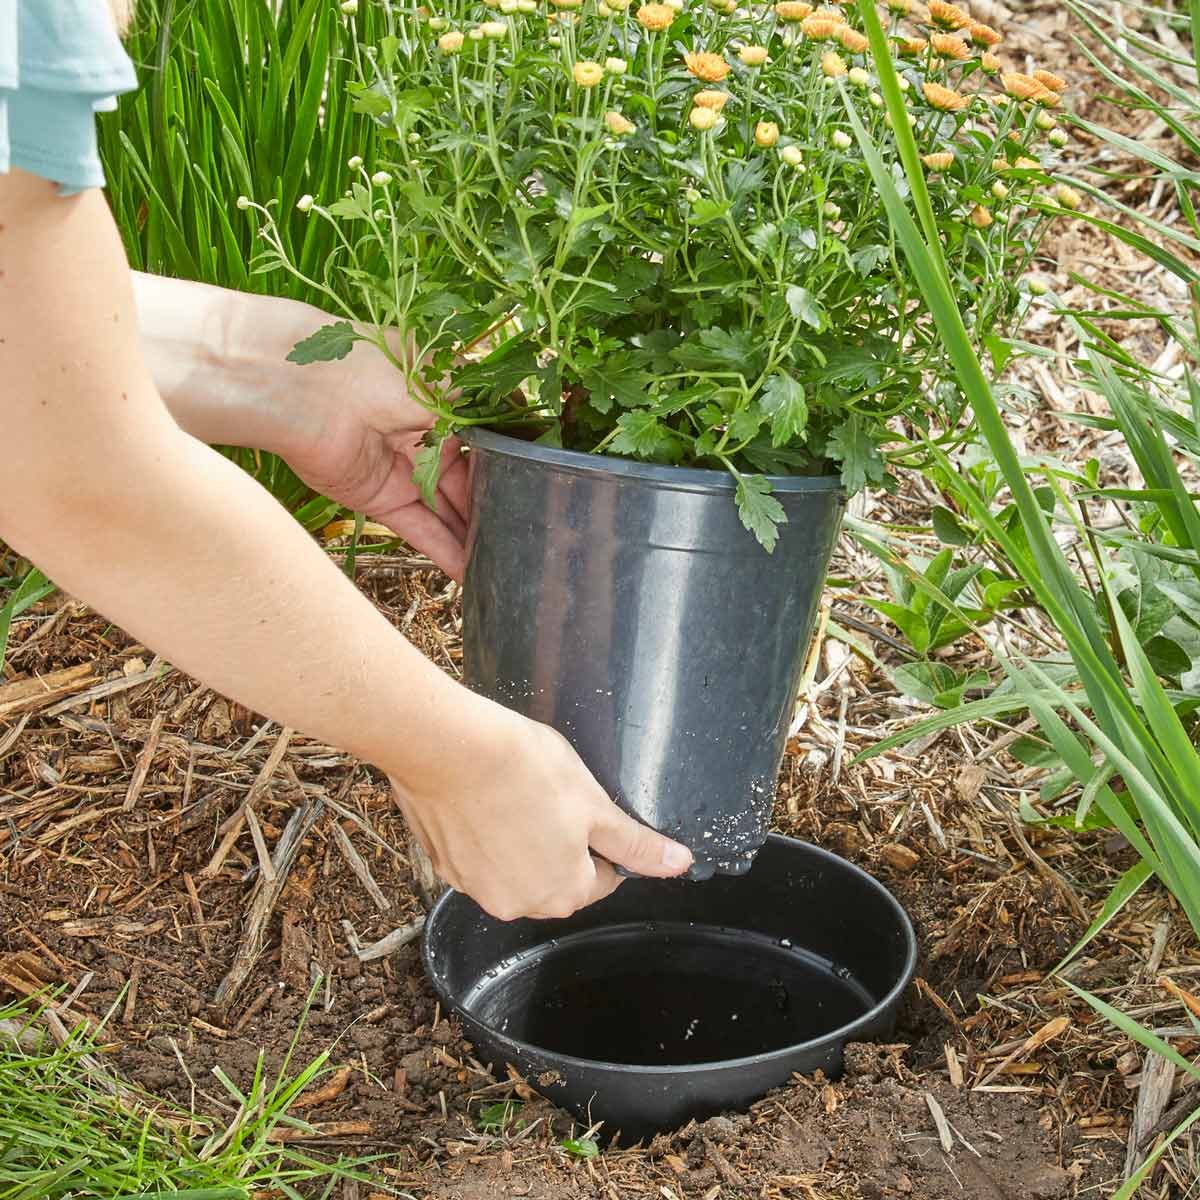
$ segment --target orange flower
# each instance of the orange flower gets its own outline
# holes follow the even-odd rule
[[[755,125],[754,138],[756,145],[763,148],[769,148],[777,143],[780,135],[780,131],[777,123],[766,121],[760,121]]]
[[[604,120],[607,127],[614,136],[624,136],[634,131],[636,126],[617,110],[611,110],[605,113]]]
[[[702,90],[693,97],[693,103],[699,107],[712,109],[717,112],[721,111],[729,99],[728,93],[715,90]]]
[[[999,73],[1002,69],[1003,64],[999,57],[991,53],[984,53],[981,58],[981,65],[984,71],[990,74],[994,74]]]
[[[971,18],[968,13],[961,8],[944,0],[930,0],[929,11],[930,17],[933,23],[946,29],[955,30],[961,29],[971,24]]]
[[[958,36],[942,33],[933,33],[929,40],[935,55],[941,58],[962,61],[971,57],[971,51],[965,42]]]
[[[869,48],[869,37],[849,26],[845,25],[840,28],[837,37],[844,48],[848,51],[855,54],[865,53]]]
[[[801,22],[813,12],[813,5],[800,0],[780,0],[774,7],[774,11],[780,20],[791,23]]]
[[[898,44],[898,52],[903,57],[916,58],[923,54],[928,47],[928,42],[922,38],[902,38]]]
[[[984,229],[988,227],[992,224],[994,219],[990,211],[983,204],[977,204],[970,214],[969,219],[972,225],[978,229]]]
[[[822,56],[821,63],[822,72],[826,77],[833,78],[844,76],[847,72],[846,62],[835,52],[829,51]]]
[[[1016,72],[1002,74],[1001,81],[1007,93],[1018,100],[1041,100],[1049,90],[1044,83],[1032,76]]]
[[[990,26],[979,22],[972,22],[967,30],[971,40],[978,45],[990,48],[999,44],[1003,39],[1002,34]]]
[[[922,161],[930,170],[939,172],[947,170],[953,165],[956,157],[954,151],[944,151],[924,155]]]
[[[1068,83],[1065,79],[1049,71],[1039,69],[1034,71],[1033,77],[1047,88],[1057,93],[1061,93],[1067,89]]]
[[[811,15],[802,21],[800,27],[803,34],[813,40],[827,40],[837,38],[844,23],[828,18]]]
[[[688,52],[683,56],[688,70],[692,75],[707,82],[714,83],[719,82],[724,79],[729,72],[730,66],[721,56],[708,52]]]
[[[663,31],[669,28],[675,17],[675,11],[663,3],[651,2],[643,5],[639,8],[636,15],[639,22],[646,29],[652,31]]]
[[[926,100],[934,108],[948,112],[959,111],[967,106],[969,100],[960,93],[930,81],[925,81],[922,86]]]

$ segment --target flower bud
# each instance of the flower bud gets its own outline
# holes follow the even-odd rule
[[[746,45],[739,52],[739,58],[743,65],[750,67],[762,66],[768,59],[768,51],[766,47],[758,45]]]
[[[864,88],[870,86],[870,75],[863,67],[853,67],[848,73],[848,79],[850,83],[858,87]]]
[[[768,148],[774,146],[778,141],[781,131],[776,123],[768,121],[759,121],[756,125],[754,132],[754,138],[756,145],[762,148]]]
[[[561,35],[553,34],[548,36],[547,43],[553,47],[560,47],[562,43]]]
[[[461,50],[464,42],[464,34],[459,31],[450,31],[441,35],[436,43],[440,52],[447,55],[457,53]],[[361,158],[358,163],[361,165]]]
[[[308,213],[312,208],[314,204],[314,197],[310,194],[303,194],[296,203],[296,208],[302,213]]]
[[[502,21],[483,22],[479,27],[485,38],[496,40],[500,40],[508,37],[509,27],[508,22]]]
[[[447,28],[448,22],[446,18],[439,16],[431,18],[428,23],[429,28],[434,32],[438,32]]]
[[[685,6],[685,0],[663,0],[667,7],[674,11],[679,12],[683,10]]]
[[[788,165],[794,167],[801,167],[803,164],[803,155],[799,147],[795,145],[789,145],[782,148],[779,153],[782,160]]]
[[[371,183],[377,186],[385,187],[391,183],[393,178],[391,174],[385,170],[380,170],[371,175]]]
[[[240,210],[245,210],[249,208],[251,203],[248,197],[244,195],[238,195],[236,202],[236,207]]]
[[[832,79],[843,76],[847,74],[847,67],[845,61],[836,52],[828,51],[821,57],[821,68],[823,73],[827,78]]]
[[[841,216],[841,210],[839,206],[831,201],[826,201],[822,207],[822,212],[824,216],[831,220],[835,221]]]
[[[702,197],[700,192],[693,187],[689,187],[684,192],[685,199],[691,204],[697,203]]]
[[[500,0],[499,5],[499,9],[502,14],[510,15],[518,11],[518,5],[517,0]]]
[[[689,115],[689,122],[696,129],[700,131],[710,130],[716,125],[719,118],[718,112],[713,109],[697,106],[692,109]]]
[[[1008,187],[1002,182],[998,180],[991,185],[991,192],[994,198],[1001,201],[1007,198],[1009,191]]]
[[[973,209],[969,215],[970,222],[976,229],[984,229],[990,226],[993,222],[993,217],[989,210],[983,205],[979,204]]]
[[[831,141],[834,147],[841,150],[848,150],[853,144],[851,136],[842,130],[835,130],[831,137]]]
[[[468,31],[467,36],[470,40],[477,41],[482,41],[484,37],[482,29],[478,27],[474,27]]]
[[[1028,290],[1032,296],[1045,296],[1049,291],[1049,287],[1043,280],[1031,277],[1028,281]]]
[[[877,109],[881,109],[884,107],[885,103],[884,99],[880,93],[876,92],[871,92],[868,98],[870,105]]]
[[[612,110],[605,113],[604,120],[607,127],[614,136],[623,136],[633,132],[637,127],[618,111]]]
[[[606,0],[607,6],[615,12],[625,11],[630,6],[630,0]]]
[[[351,16],[357,13],[359,6],[358,0],[343,0],[340,6],[341,12],[346,15]]]
[[[1054,129],[1048,136],[1048,140],[1050,144],[1058,148],[1065,147],[1069,141],[1069,137],[1065,130],[1059,129]]]
[[[604,64],[606,72],[612,75],[620,76],[625,74],[629,65],[626,60],[618,57],[607,57]]]
[[[575,82],[579,87],[588,88],[597,86],[603,79],[604,69],[600,64],[589,60],[574,63],[572,74]]]
[[[898,77],[898,84],[901,91],[906,92],[910,90],[911,84],[907,77],[902,75]]]
[[[1082,195],[1075,189],[1066,184],[1058,184],[1055,189],[1054,195],[1062,206],[1073,210],[1078,208],[1082,205],[1083,199]]]

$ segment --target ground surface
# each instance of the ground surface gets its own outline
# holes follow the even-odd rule
[[[328,1050],[334,1069],[301,1108],[323,1134],[313,1144],[326,1152],[390,1152],[380,1183],[423,1200],[481,1200],[485,1197],[809,1200],[1009,1200],[1110,1195],[1125,1166],[1134,1114],[1144,1122],[1143,1148],[1200,1100],[1179,1078],[1146,1104],[1140,1053],[1061,984],[1047,979],[1131,858],[1119,839],[1026,828],[1016,818],[1021,797],[1036,797],[1037,775],[1006,754],[1015,735],[1001,726],[947,732],[859,766],[853,756],[921,711],[888,683],[885,666],[901,661],[882,621],[849,593],[836,599],[833,620],[855,627],[883,664],[875,667],[827,637],[796,720],[780,784],[776,827],[838,851],[882,877],[913,915],[922,945],[918,977],[890,1046],[853,1048],[844,1080],[797,1079],[750,1110],[581,1162],[559,1147],[573,1126],[516,1080],[495,1083],[441,1013],[420,969],[417,943],[365,962],[355,953],[422,914],[404,827],[380,779],[341,753],[283,732],[203,689],[62,596],[49,600],[14,623],[8,680],[0,687],[0,989],[11,994],[65,985],[69,1017],[98,1020],[115,1007],[105,1035],[110,1066],[137,1084],[201,1115],[234,1116],[214,1067],[245,1086],[262,1054],[268,1072]],[[1200,953],[1166,895],[1151,886],[1091,945],[1066,974],[1155,1029],[1187,1030],[1184,1008],[1159,980],[1200,993]],[[456,589],[418,563],[395,557],[362,562],[358,581],[403,630],[451,672],[461,656]],[[1179,304],[1168,281],[1092,230],[1056,233],[1039,267],[1066,294],[1071,272],[1134,289],[1148,303]],[[1010,58],[1036,51],[1039,63],[1071,73],[1092,116],[1098,89],[1067,34],[1064,8],[1027,5],[1009,23]],[[1076,403],[1064,372],[1043,365],[1023,382],[1037,402],[1025,439],[1047,451],[1079,450],[1080,431],[1061,416]],[[1194,1195],[1200,1149],[1184,1141],[1146,1194],[1164,1200]],[[875,520],[911,520],[929,500],[912,480],[905,491],[858,510]],[[872,591],[878,568],[846,543],[834,571]],[[508,1128],[482,1132],[480,1108],[511,1097],[522,1104]],[[1120,449],[1094,433],[1088,447],[1116,478],[1125,468]],[[1036,336],[1066,355],[1069,339],[1061,323],[1037,321]],[[1157,354],[1156,330],[1121,328],[1143,358]],[[1133,183],[1125,198],[1153,210],[1164,201]],[[958,667],[986,652],[967,641],[956,649]]]

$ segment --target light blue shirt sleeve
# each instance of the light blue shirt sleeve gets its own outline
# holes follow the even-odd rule
[[[16,167],[58,183],[66,192],[104,186],[104,177],[96,142],[95,113],[113,107],[116,95],[136,88],[136,75],[116,33],[106,0],[0,0],[0,173]]]

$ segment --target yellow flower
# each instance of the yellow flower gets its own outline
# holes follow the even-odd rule
[[[577,85],[584,88],[596,87],[602,80],[604,76],[604,69],[602,65],[593,61],[586,60],[575,63],[572,69],[573,78]]]
[[[509,28],[507,22],[501,21],[491,21],[481,23],[479,28],[485,38],[493,39],[497,40],[505,38],[508,34]]]
[[[787,165],[798,168],[803,165],[803,156],[799,147],[794,145],[789,145],[782,148],[779,152],[781,158]]]
[[[999,45],[1003,38],[1002,34],[989,25],[979,22],[972,22],[967,29],[972,42],[983,47],[991,48]]]
[[[1007,93],[1018,100],[1042,100],[1044,96],[1049,90],[1044,83],[1032,76],[1016,72],[1009,72],[1001,75],[1001,81]]]
[[[618,111],[612,110],[605,113],[604,120],[607,127],[614,136],[623,136],[635,131],[636,126]]]
[[[928,42],[922,38],[901,38],[898,44],[898,51],[901,57],[917,58],[924,53],[928,47]]]
[[[847,65],[837,52],[829,51],[822,56],[821,63],[821,68],[824,75],[829,78],[836,78],[847,74]]]
[[[621,76],[625,74],[627,70],[628,64],[626,60],[616,57],[608,57],[605,61],[605,69],[609,74]]]
[[[960,37],[943,33],[933,33],[929,39],[933,52],[937,57],[962,61],[971,57],[971,52],[968,46]]]
[[[951,89],[930,81],[926,81],[921,85],[927,102],[933,107],[946,112],[958,111],[966,107],[968,103],[968,98]]]
[[[1068,86],[1068,81],[1051,72],[1042,69],[1034,70],[1033,77],[1047,88],[1057,93],[1065,91]]]
[[[922,161],[930,170],[938,172],[948,170],[953,164],[956,158],[954,151],[942,151],[924,155]]]
[[[777,123],[766,121],[760,121],[755,125],[754,138],[756,145],[762,148],[769,148],[776,144],[781,134]]]
[[[729,72],[730,66],[721,56],[713,53],[701,51],[702,52],[688,52],[683,56],[688,70],[692,75],[707,82],[714,83],[719,82],[724,79]]]
[[[985,52],[981,57],[981,65],[984,71],[990,74],[995,74],[1001,72],[1003,64],[998,56],[989,52]]]
[[[669,28],[675,17],[675,11],[663,3],[651,2],[641,6],[636,13],[638,22],[646,29],[653,32],[663,31]]]
[[[1062,206],[1073,210],[1077,209],[1082,205],[1083,197],[1077,190],[1065,184],[1057,184],[1054,193],[1055,197]]]
[[[624,11],[630,6],[630,0],[605,0],[609,8],[615,11]]]
[[[465,38],[463,33],[459,31],[451,31],[441,35],[438,39],[437,44],[440,52],[446,55],[458,53],[463,46]]]
[[[713,90],[702,90],[693,96],[693,103],[698,107],[711,109],[719,114],[729,99],[729,94],[721,91]]]
[[[888,11],[896,15],[904,16],[908,14],[911,8],[911,0],[887,0],[887,7]]]
[[[999,180],[993,182],[990,190],[993,196],[998,200],[1002,201],[1007,198],[1009,191],[1008,187]]]
[[[977,204],[971,212],[969,216],[970,223],[977,229],[984,229],[990,226],[993,222],[993,218],[991,213],[983,204]]]
[[[694,107],[689,114],[689,121],[694,128],[700,131],[706,131],[711,129],[716,125],[719,118],[717,111],[709,108],[699,107]]]
[[[971,16],[961,8],[944,0],[929,0],[929,14],[933,23],[946,29],[955,30],[961,29],[971,24]]]
[[[750,67],[757,67],[762,65],[768,60],[768,51],[766,47],[755,45],[746,45],[739,52],[739,58],[743,65]]]
[[[774,11],[780,20],[791,23],[801,22],[813,12],[813,5],[802,0],[780,0],[774,7]]]
[[[869,37],[847,25],[841,27],[837,36],[839,41],[846,50],[855,54],[862,54],[869,49]]]
[[[802,21],[800,26],[802,34],[813,40],[827,40],[837,38],[844,23],[827,17],[819,17],[814,14],[809,16]]]

